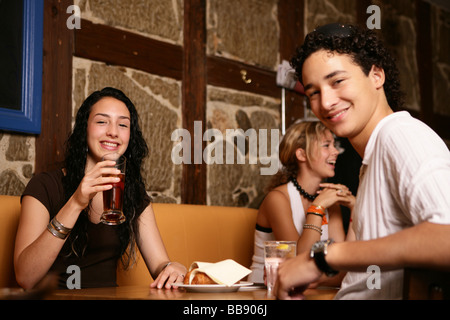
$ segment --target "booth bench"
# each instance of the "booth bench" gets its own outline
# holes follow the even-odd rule
[[[193,261],[216,262],[227,259],[232,259],[246,267],[250,267],[253,253],[254,233],[256,221],[257,210],[248,208],[196,205],[152,203],[158,227],[167,251],[171,260],[179,262],[188,268]],[[20,215],[20,197],[0,195],[0,287],[16,287],[13,263],[14,243]],[[128,270],[124,270],[119,262],[117,273],[117,284],[121,286],[150,284],[153,280],[148,271],[143,258],[138,254],[137,263]]]

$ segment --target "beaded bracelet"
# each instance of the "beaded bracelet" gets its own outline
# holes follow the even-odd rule
[[[316,231],[320,233],[321,236],[322,234],[322,229],[319,227],[315,225],[311,224],[304,224],[303,228],[306,229],[311,229]]]

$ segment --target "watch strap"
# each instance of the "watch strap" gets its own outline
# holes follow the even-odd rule
[[[325,257],[327,253],[327,247],[333,243],[335,241],[331,240],[327,240],[325,241],[321,241],[322,243],[321,245],[322,249],[318,250],[312,250],[311,252],[311,256],[314,260],[316,265],[320,271],[324,272],[328,277],[332,277],[338,274],[338,271],[335,270],[330,267],[327,262],[325,258]]]

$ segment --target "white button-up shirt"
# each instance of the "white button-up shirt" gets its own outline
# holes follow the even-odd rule
[[[386,236],[425,221],[440,224],[450,224],[450,153],[448,148],[439,136],[426,125],[403,111],[389,115],[377,125],[370,138],[366,147],[360,173],[360,182],[353,214],[353,225],[357,240],[370,240]],[[338,299],[401,299],[403,286],[403,270],[382,272],[378,290],[371,283],[372,272],[348,272],[342,283],[342,288],[336,297]]]

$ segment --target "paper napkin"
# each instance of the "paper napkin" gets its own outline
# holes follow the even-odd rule
[[[201,262],[193,262],[190,267],[190,270],[193,270],[190,275],[189,284],[191,282],[197,272],[203,272],[207,275],[214,281],[218,284],[223,284],[227,286],[231,286],[233,285],[252,272],[252,271],[244,267],[233,260],[229,259],[215,263]]]

